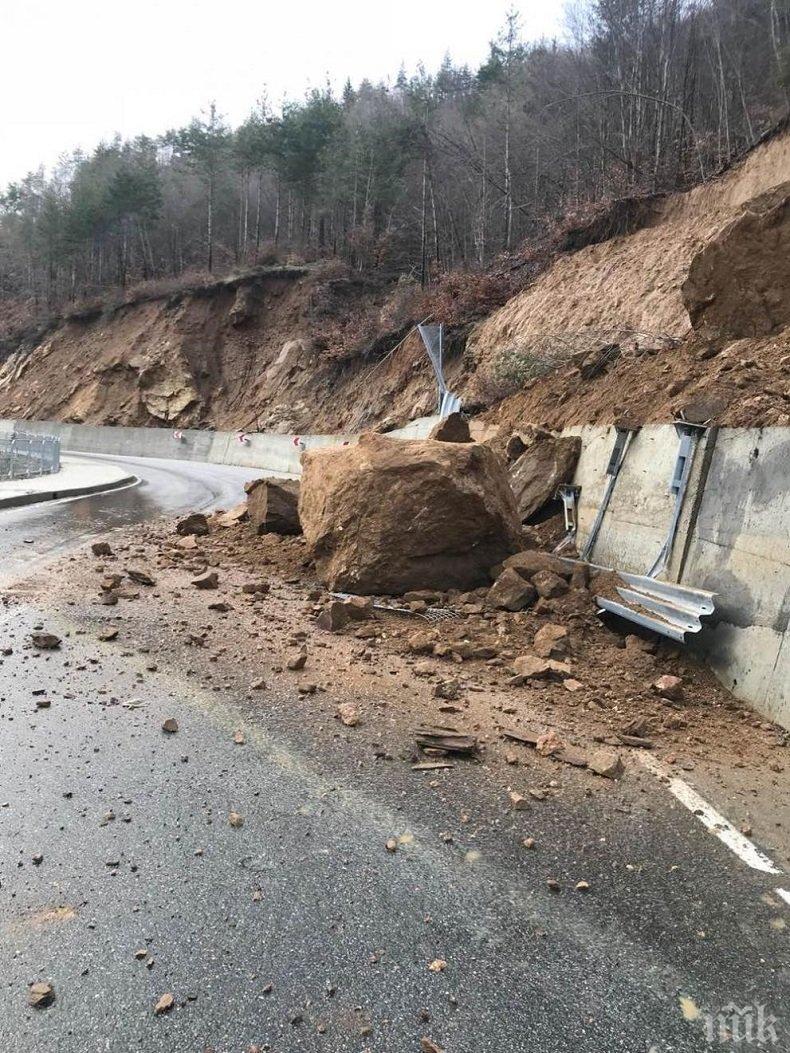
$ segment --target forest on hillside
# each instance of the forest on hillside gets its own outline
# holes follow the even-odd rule
[[[569,215],[581,215],[601,202],[687,187],[708,177],[752,144],[786,112],[790,82],[790,0],[581,0],[568,15],[568,31],[562,41],[524,41],[517,13],[510,15],[478,70],[457,65],[448,57],[437,72],[350,85],[337,95],[329,86],[276,109],[260,99],[241,126],[232,129],[212,104],[185,126],[158,136],[103,143],[90,154],[75,152],[51,174],[35,171],[0,193],[0,297],[53,309],[121,286],[231,270],[277,260],[337,257],[353,269],[430,284],[449,271],[483,269]]]

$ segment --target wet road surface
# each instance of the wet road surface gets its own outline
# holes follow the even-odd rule
[[[142,650],[96,641],[96,612],[50,612],[31,602],[4,610],[0,624],[0,679],[0,1048],[29,1053],[244,1050],[409,1053],[427,1037],[447,1053],[583,1053],[697,1051],[728,1046],[706,1041],[702,1012],[761,1004],[778,1018],[772,1050],[790,1049],[786,1010],[789,976],[783,908],[771,895],[777,879],[749,870],[649,777],[634,782],[632,796],[612,807],[607,792],[559,797],[525,813],[508,812],[492,796],[481,765],[419,775],[402,762],[376,759],[351,735],[329,736],[320,751],[301,719],[292,685],[283,678],[270,684],[265,706],[253,703],[231,673],[221,693],[198,687],[180,662],[158,643],[154,625]],[[226,503],[220,479],[170,483],[162,476],[153,508],[201,491],[206,503]],[[95,506],[72,518],[70,538],[82,538],[143,511],[137,504],[124,511]],[[45,1011],[26,1007],[27,983],[51,981],[58,997]],[[59,528],[33,520],[24,529],[47,553],[58,549]],[[61,650],[41,653],[28,645],[37,624],[64,636]],[[173,992],[177,1007],[158,1018],[152,1008],[163,993]],[[178,719],[179,733],[166,736],[160,726],[167,716]],[[228,824],[231,810],[244,816],[241,828]],[[519,843],[526,833],[537,841],[531,852]],[[390,837],[402,838],[396,853],[384,848]],[[238,727],[245,730],[245,745],[232,742]],[[35,709],[42,691],[52,707]]]
[[[151,458],[100,458],[70,454],[72,460],[84,460],[88,463],[105,460],[118,465],[141,480],[139,484],[120,491],[34,505],[17,509],[0,510],[0,583],[16,578],[24,572],[24,568],[44,561],[113,528],[147,520],[162,513],[230,507],[244,498],[243,483],[256,474],[254,469]]]

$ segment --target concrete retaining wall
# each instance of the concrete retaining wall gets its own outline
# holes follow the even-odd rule
[[[245,444],[238,441],[238,433],[201,430],[183,430],[181,439],[176,439],[172,430],[156,428],[122,427],[103,427],[46,421],[0,420],[0,433],[16,429],[30,433],[59,436],[64,451],[123,456],[167,458],[225,464],[254,468],[271,475],[297,477],[301,473],[300,456],[305,449],[356,442],[357,435],[284,435],[269,433],[250,433]],[[426,417],[410,422],[406,427],[386,434],[396,438],[421,438],[426,436],[437,421],[438,417]]]
[[[715,619],[696,642],[725,685],[776,722],[790,726],[790,428],[712,430],[698,447],[672,556],[665,579],[717,592]],[[658,554],[667,531],[675,500],[669,486],[680,440],[670,425],[643,428],[630,445],[592,556],[595,563],[645,575]],[[587,537],[605,485],[607,464],[615,440],[615,428],[591,427],[571,429],[582,437],[582,452],[574,481],[580,486],[580,546]]]

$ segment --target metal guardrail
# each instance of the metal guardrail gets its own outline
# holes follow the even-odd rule
[[[0,436],[0,480],[21,479],[56,473],[60,470],[60,439],[55,437],[29,434],[17,431]]]

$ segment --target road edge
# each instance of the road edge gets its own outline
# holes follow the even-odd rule
[[[99,483],[76,487],[69,487],[25,494],[19,494],[7,497],[0,497],[0,510],[21,507],[51,501],[75,497],[94,495],[112,491],[129,486],[139,484],[140,478],[134,475],[129,475],[109,482]]]

